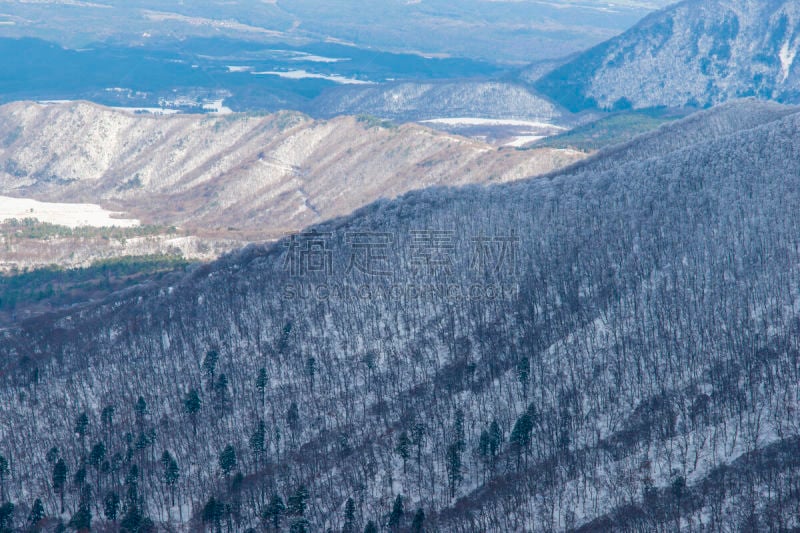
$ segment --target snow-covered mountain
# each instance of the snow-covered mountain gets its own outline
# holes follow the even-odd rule
[[[0,107],[0,194],[31,197],[41,200],[98,203],[151,224],[175,225],[200,234],[214,233],[234,238],[257,239],[274,238],[316,222],[343,215],[378,198],[392,198],[407,191],[428,186],[509,181],[547,172],[584,157],[575,151],[545,149],[522,152],[498,149],[478,141],[445,134],[415,124],[395,125],[369,117],[341,117],[317,122],[300,113],[154,116],[111,109],[83,102],[47,105],[21,102]]]
[[[733,98],[751,96],[785,102],[800,102],[800,62],[796,56],[800,47],[800,4],[792,0],[687,0],[648,16],[627,32],[593,48],[541,78],[536,84],[539,90],[573,110],[597,106],[610,109],[638,108],[654,106],[713,105]]]
[[[565,113],[550,101],[535,94],[523,86],[501,82],[475,81],[448,81],[439,83],[401,82],[364,87],[344,87],[328,90],[311,102],[310,110],[314,115],[333,116],[344,114],[355,115],[364,113],[404,121],[412,121],[449,117],[479,117],[503,119],[523,119],[547,122],[559,120]]]
[[[363,531],[369,524],[386,531],[536,531],[789,530],[797,528],[800,388],[800,282],[800,112],[743,102],[676,122],[624,147],[600,154],[581,167],[540,178],[499,185],[415,191],[393,201],[381,201],[269,247],[251,247],[166,286],[142,287],[90,308],[30,322],[0,336],[0,451],[9,465],[2,479],[4,495],[17,506],[6,524],[20,528],[33,509],[53,528],[60,521],[100,529],[111,522],[142,531],[159,522],[174,530]]]

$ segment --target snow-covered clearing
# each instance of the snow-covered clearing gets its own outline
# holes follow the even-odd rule
[[[297,80],[302,79],[323,79],[342,84],[365,85],[374,84],[374,82],[345,77],[338,75],[328,75],[309,72],[302,69],[297,70],[283,71],[269,71],[253,72],[254,75],[271,75],[289,79],[293,79]]]
[[[0,220],[35,218],[42,222],[66,226],[73,228],[85,226],[100,227],[132,227],[140,225],[140,221],[132,219],[113,218],[120,214],[108,211],[96,204],[78,204],[42,202],[34,200],[0,196]]]
[[[505,144],[505,146],[516,147],[521,147],[528,144],[542,139],[546,137],[542,135],[525,135],[516,137],[511,141]]]
[[[513,119],[501,119],[470,117],[460,117],[456,118],[442,118],[430,119],[421,121],[422,123],[439,124],[454,126],[515,126],[537,128],[543,128],[565,130],[565,128],[545,122]]]

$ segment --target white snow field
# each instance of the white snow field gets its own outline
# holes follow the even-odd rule
[[[15,219],[35,218],[42,222],[65,226],[72,228],[89,226],[96,227],[134,227],[140,225],[140,221],[135,219],[115,218],[121,213],[115,213],[104,209],[98,205],[92,204],[39,202],[35,200],[0,196],[0,221]]]

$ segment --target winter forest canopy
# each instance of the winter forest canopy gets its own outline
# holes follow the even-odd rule
[[[6,0],[0,15],[0,71],[0,140],[0,532],[219,533],[771,532],[800,531],[800,106],[800,3],[788,0],[580,1],[421,1],[101,2]]]
[[[35,320],[3,333],[0,446],[3,528],[175,529],[238,531],[454,531],[607,530],[783,530],[798,527],[800,322],[797,315],[800,193],[800,116],[797,109],[746,101],[703,112],[596,156],[568,171],[507,185],[425,190],[366,207],[351,216],[316,226],[313,239],[328,238],[319,257],[292,270],[291,255],[311,260],[288,239],[273,246],[252,247],[194,271],[176,285],[139,287],[91,308]],[[476,264],[470,251],[481,235],[496,243],[513,234],[510,269]],[[506,294],[455,299],[451,291],[395,292],[395,286],[512,287]],[[363,236],[388,238],[365,254],[386,269],[385,276],[348,266]],[[344,291],[321,298],[314,288],[370,286],[367,295]]]

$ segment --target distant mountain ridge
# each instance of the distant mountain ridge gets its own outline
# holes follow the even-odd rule
[[[82,102],[48,105],[20,102],[0,107],[0,194],[30,197],[45,201],[98,203],[133,214],[146,223],[173,225],[204,233],[238,234],[257,240],[276,237],[326,219],[344,215],[380,197],[391,198],[410,190],[429,186],[511,181],[547,172],[585,157],[576,151],[547,149],[523,152],[498,149],[481,142],[438,132],[416,124],[396,125],[370,117],[339,117],[318,122],[301,113],[151,116],[141,115]]]
[[[399,82],[363,87],[339,87],[326,90],[310,104],[310,110],[314,116],[333,116],[343,114],[359,114],[366,113],[395,120],[422,120],[443,117],[474,117],[552,121],[561,118],[564,113],[558,106],[520,85],[494,81],[448,81],[444,82]]]
[[[800,3],[788,0],[687,0],[650,15],[625,33],[591,49],[540,78],[535,85],[542,92],[573,111],[596,107],[608,109],[643,108],[657,106],[710,106],[735,98],[751,96],[788,103],[800,102],[800,61],[796,61],[800,43]]]
[[[538,58],[556,57],[568,52],[576,52],[619,32],[646,13],[670,0],[618,1],[611,10],[590,1],[558,0],[535,3],[535,10],[526,2],[487,2],[483,0],[464,0],[455,4],[447,0],[408,1],[404,0],[387,0],[377,3],[367,3],[351,0],[333,0],[323,3],[311,0],[240,2],[186,2],[174,0],[105,0],[97,2],[38,1],[4,2],[0,20],[5,35],[41,36],[79,48],[109,38],[121,42],[141,42],[151,38],[231,35],[239,39],[271,43],[314,41],[332,41],[352,43],[368,50],[416,51],[426,54],[444,53],[459,57],[481,57],[504,63],[522,63],[533,55]]]
[[[589,171],[609,171],[621,165],[636,161],[661,158],[680,150],[684,150],[713,138],[724,137],[779,121],[790,115],[800,114],[800,107],[781,104],[753,99],[731,101],[707,110],[703,110],[671,123],[664,124],[653,130],[640,135],[629,141],[610,146],[564,169],[553,171],[553,175],[574,175]]]

